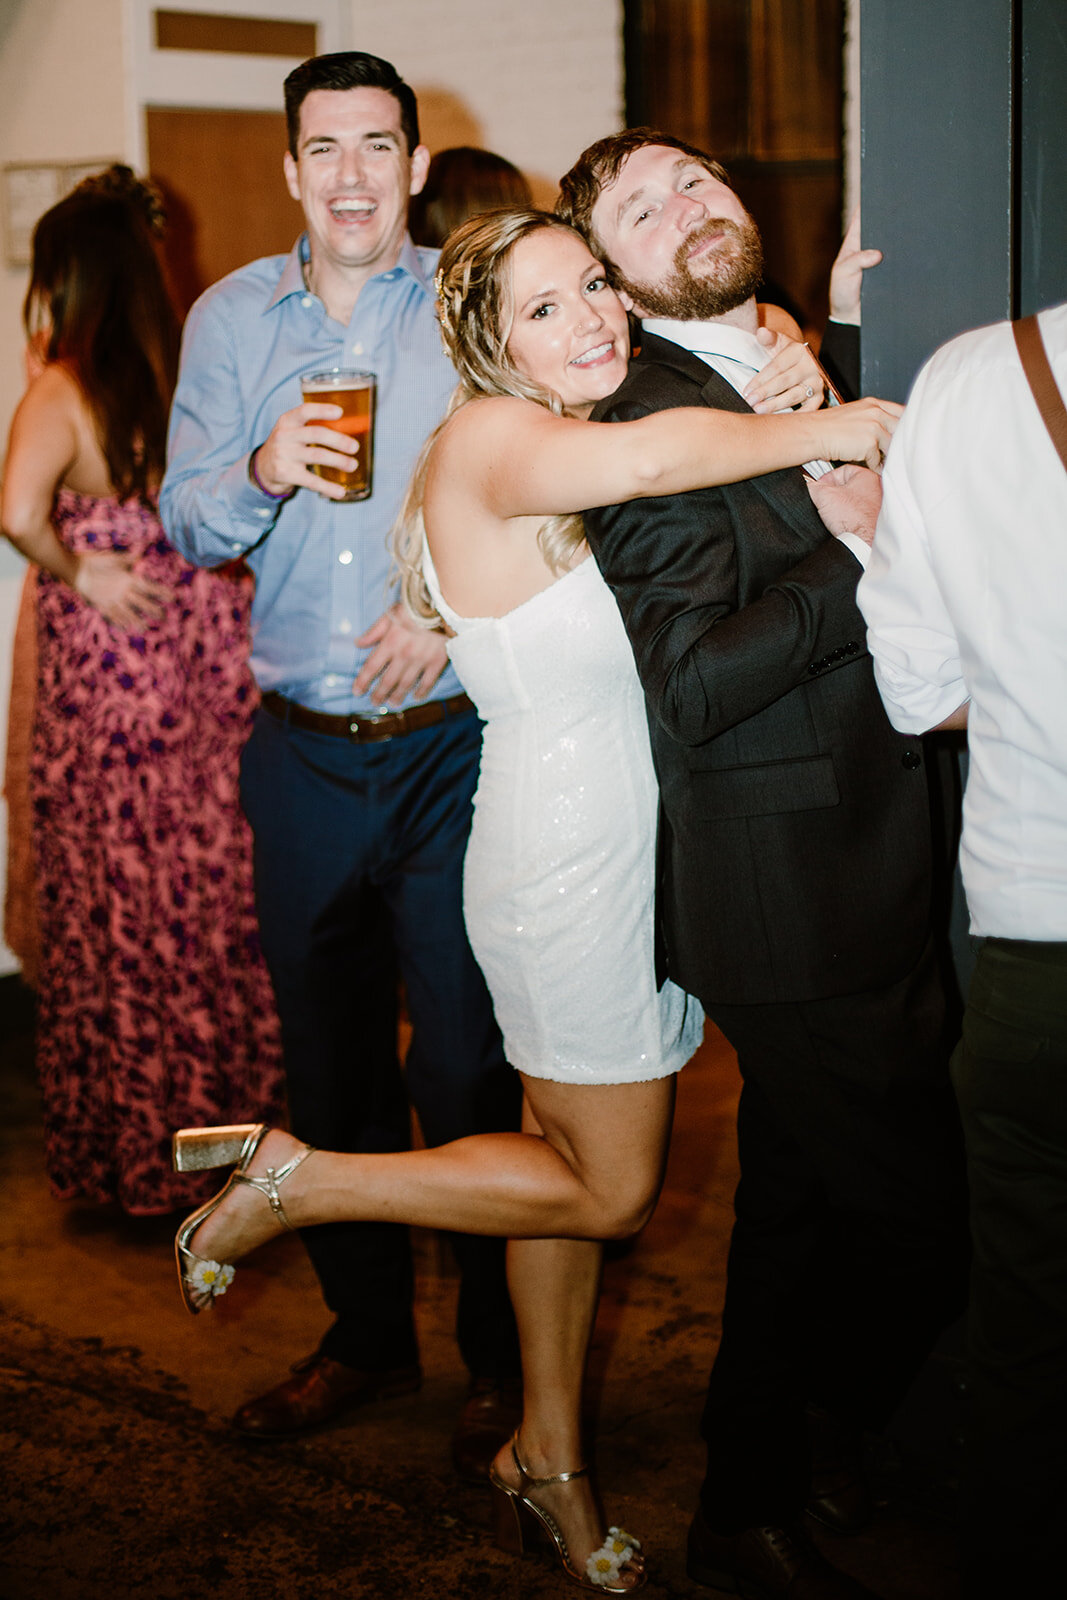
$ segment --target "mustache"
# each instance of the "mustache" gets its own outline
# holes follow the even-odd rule
[[[693,250],[707,239],[717,234],[722,234],[740,243],[744,243],[745,233],[741,226],[732,219],[722,218],[710,218],[701,227],[688,235],[679,246],[675,258],[675,266],[679,269],[685,268]]]

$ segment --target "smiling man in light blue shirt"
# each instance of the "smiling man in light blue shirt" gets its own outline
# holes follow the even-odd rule
[[[406,230],[408,200],[424,183],[429,156],[419,141],[415,96],[387,62],[352,51],[308,60],[285,80],[290,147],[284,159],[286,183],[304,210],[307,229],[288,255],[257,260],[213,286],[193,307],[186,326],[161,509],[171,540],[193,561],[210,567],[242,556],[256,575],[252,662],[264,698],[242,764],[242,797],[253,828],[259,921],[282,1021],[293,1131],[312,1144],[347,1150],[402,1149],[409,1139],[409,1112],[396,1054],[397,978],[403,976],[413,1031],[405,1078],[428,1144],[517,1125],[516,1081],[504,1062],[485,984],[469,950],[462,919],[461,874],[480,747],[480,726],[447,661],[442,635],[417,628],[398,606],[387,539],[423,441],[442,416],[456,377],[439,344],[432,285],[437,253],[414,248]],[[276,1389],[239,1409],[236,1425],[258,1436],[285,1436],[316,1425],[363,1401],[416,1388],[420,1379],[412,1309],[412,1269],[405,1229],[355,1224],[315,1230],[305,1240],[335,1320],[316,1353]],[[519,1362],[498,1241],[458,1240],[462,1277],[457,1334],[473,1387],[455,1443],[456,1464],[468,1475],[485,1466],[502,1438]],[[313,473],[314,465],[347,465],[352,442],[322,425],[336,411],[301,399],[302,375],[342,365],[377,374],[374,486],[369,499],[345,504],[340,487]],[[500,1437],[474,1440],[500,1411]]]

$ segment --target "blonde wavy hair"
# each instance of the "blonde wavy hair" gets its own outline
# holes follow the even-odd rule
[[[441,429],[460,407],[474,399],[492,395],[526,398],[561,416],[562,400],[552,391],[537,384],[514,367],[507,350],[514,314],[511,298],[510,256],[519,241],[547,228],[580,234],[553,214],[527,207],[495,209],[472,217],[455,229],[442,248],[436,281],[438,318],[444,347],[460,378],[444,417],[422,449],[393,533],[394,560],[404,602],[415,617],[433,627],[440,621],[421,571],[424,536],[423,506],[429,458]],[[538,543],[549,569],[558,574],[568,570],[585,540],[580,515],[549,516],[538,531]]]

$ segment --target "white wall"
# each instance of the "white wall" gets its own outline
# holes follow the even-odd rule
[[[122,0],[5,0],[0,9],[0,159],[4,162],[76,162],[123,158],[126,146]],[[0,273],[0,449],[5,448],[10,419],[22,388],[21,304],[26,284],[26,268],[8,267],[4,251]]]
[[[0,9],[0,159],[4,162],[76,162],[121,158],[125,148],[125,95],[121,0],[5,0]],[[21,305],[26,285],[26,269],[8,267],[4,256],[0,270],[0,449],[4,448],[11,417],[22,389]],[[11,643],[24,564],[8,544],[0,541],[0,754],[6,740]],[[6,847],[6,808],[0,807],[0,905],[2,901]],[[14,956],[0,942],[0,973],[15,970]]]
[[[553,200],[558,179],[586,145],[623,124],[622,0],[388,0],[351,0],[351,46],[389,58],[418,93],[423,139],[433,149],[454,144],[478,144],[497,151],[528,173],[541,204]]]
[[[527,172],[539,203],[552,203],[558,178],[586,144],[621,125],[623,119],[622,0],[348,0],[341,46],[367,50],[390,59],[418,93],[424,141],[433,149],[464,142],[493,148]],[[0,162],[136,162],[144,138],[139,119],[146,71],[134,35],[148,0],[0,0]],[[27,269],[9,267],[0,255],[0,458],[22,386],[21,308]],[[6,735],[11,640],[24,563],[6,543],[0,540],[0,770]],[[6,811],[0,805],[0,905],[6,856]],[[13,956],[0,943],[0,973],[13,970]],[[225,8],[210,0],[213,9],[246,10],[245,0]],[[189,10],[208,8],[188,0]]]

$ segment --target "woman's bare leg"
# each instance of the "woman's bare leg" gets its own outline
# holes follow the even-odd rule
[[[581,1423],[583,1383],[599,1292],[604,1247],[598,1239],[510,1239],[507,1250],[508,1284],[518,1326],[523,1365],[523,1417],[519,1444],[524,1463],[535,1476],[547,1476],[583,1465],[586,1458]],[[587,1478],[559,1491],[542,1490],[542,1502],[564,1529],[579,1572],[587,1555],[600,1544],[606,1531]],[[495,1470],[504,1482],[517,1489],[519,1481],[509,1442],[496,1457]],[[523,1110],[523,1131],[543,1134],[531,1108],[528,1090]]]
[[[601,1238],[626,1236],[647,1221],[662,1183],[674,1101],[674,1077],[629,1085],[576,1086],[523,1077],[526,1100],[521,1134],[477,1136],[430,1150],[368,1156],[317,1152],[297,1167],[280,1192],[294,1227],[335,1220],[386,1220],[509,1237],[508,1273],[522,1350],[525,1395],[520,1453],[532,1477],[550,1476],[582,1466],[581,1399],[588,1348],[596,1312],[602,1256]],[[202,1224],[190,1241],[197,1254],[232,1262],[278,1229],[261,1195],[238,1185],[225,1203]],[[607,1532],[588,1477],[530,1492],[565,1533],[572,1567],[580,1574]],[[271,1132],[250,1164],[253,1177],[280,1166],[302,1147],[290,1135]],[[520,1483],[509,1445],[497,1456],[496,1473],[513,1489]],[[641,1564],[638,1558],[628,1570],[636,1582]]]
[[[523,1361],[524,1409],[519,1446],[524,1465],[534,1477],[546,1477],[581,1466],[587,1459],[581,1424],[584,1379],[599,1293],[603,1248],[597,1239],[547,1238],[508,1241],[508,1281],[519,1330]],[[530,1491],[537,1503],[550,1513],[566,1537],[571,1565],[582,1574],[587,1557],[603,1543],[607,1525],[588,1476],[569,1483]],[[570,1097],[536,1080],[525,1079],[524,1132],[539,1133],[569,1151],[576,1135],[582,1145],[594,1127],[614,1126],[598,1122],[599,1100],[591,1098],[581,1127],[576,1130]],[[674,1097],[674,1078],[657,1085],[651,1101],[641,1095],[649,1119],[637,1136],[640,1152],[634,1156],[655,1196],[661,1184]],[[505,1447],[494,1462],[497,1475],[513,1489],[521,1485],[509,1445]],[[620,1150],[605,1149],[609,1164],[617,1173]],[[636,1582],[641,1563],[637,1558],[627,1570]],[[580,1117],[586,1101],[576,1107]]]
[[[646,1221],[659,1189],[673,1103],[673,1078],[635,1084],[578,1086],[535,1079],[523,1079],[543,1135],[524,1133],[481,1134],[430,1149],[393,1153],[353,1154],[316,1151],[285,1181],[280,1193],[288,1220],[294,1228],[338,1220],[388,1221],[507,1238],[601,1238],[629,1236]],[[197,1229],[190,1244],[197,1255],[233,1263],[280,1230],[262,1195],[238,1185],[223,1204]],[[280,1167],[303,1147],[290,1135],[274,1129],[262,1142],[249,1167],[253,1177]]]
[[[533,1477],[546,1477],[584,1465],[589,1457],[582,1431],[583,1382],[599,1293],[603,1246],[598,1240],[537,1239],[508,1241],[508,1282],[517,1321],[523,1367],[523,1419],[518,1438],[522,1462]],[[538,1504],[550,1512],[565,1534],[572,1564],[581,1573],[588,1555],[603,1543],[607,1526],[588,1476],[570,1483],[531,1491]],[[494,1464],[496,1474],[511,1488],[521,1487],[510,1441],[498,1454]]]

